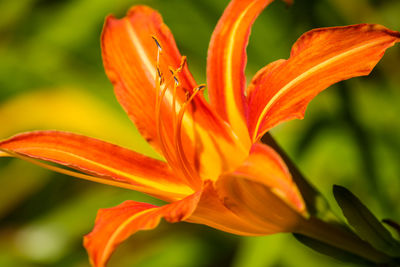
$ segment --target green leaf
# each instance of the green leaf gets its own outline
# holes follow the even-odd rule
[[[346,262],[357,264],[364,266],[373,266],[374,264],[356,255],[346,251],[333,246],[327,244],[312,238],[299,234],[293,234],[296,239],[303,244],[311,249],[320,253],[334,258],[341,261]]]
[[[333,191],[335,198],[348,222],[355,230],[360,237],[368,242],[377,249],[391,256],[400,256],[400,247],[397,241],[392,236],[390,233],[365,205],[352,193],[347,189],[341,186],[335,185],[334,184]]]

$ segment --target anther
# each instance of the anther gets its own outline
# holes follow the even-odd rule
[[[175,83],[178,87],[179,83],[179,82],[176,76],[174,76]]]
[[[193,90],[194,91],[199,91],[203,90],[206,86],[207,85],[202,84],[200,85]]]
[[[184,102],[187,102],[190,98],[190,92],[188,91],[185,92],[185,97],[186,101]]]
[[[153,35],[152,36],[152,37],[156,44],[160,52],[161,50],[162,52],[162,48],[157,38]]]
[[[179,84],[179,81],[177,77],[176,78],[176,73],[178,73],[179,68],[177,71],[173,71],[171,67],[170,69],[169,69],[174,79],[176,86],[180,85]]]
[[[158,66],[157,66],[156,70],[157,69],[158,78],[159,76],[159,81],[160,85],[162,85],[164,81],[163,75],[162,74]]]
[[[178,72],[180,72],[183,68],[187,61],[187,60],[186,56],[182,56],[180,65],[177,71]]]
[[[157,70],[159,78],[161,79],[162,77],[160,69],[157,67]]]

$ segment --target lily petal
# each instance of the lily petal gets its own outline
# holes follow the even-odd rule
[[[271,234],[283,232],[293,232],[302,219],[302,216],[288,205],[277,195],[267,187],[261,183],[255,182],[245,176],[232,174],[224,177],[219,181],[219,189],[218,193],[224,200],[224,204],[239,217],[246,218],[254,224],[264,228],[264,234]]]
[[[263,227],[268,234],[280,232],[288,232],[292,231],[305,215],[305,204],[283,161],[273,149],[263,144],[255,144],[252,148],[250,156],[235,172],[223,175],[216,183],[216,190],[223,200],[225,205],[237,215]]]
[[[386,49],[400,41],[400,33],[388,29],[380,25],[366,24],[316,29],[303,34],[294,45],[292,49],[290,58],[286,61],[281,61],[273,67],[264,69],[264,73],[257,76],[251,83],[248,98],[249,110],[248,123],[253,142],[257,140],[267,131],[281,122],[296,118],[303,118],[305,110],[309,102],[320,92],[334,83],[357,76],[368,75],[383,55]]]
[[[250,147],[250,140],[246,124],[247,108],[244,92],[246,82],[244,72],[247,59],[245,50],[247,45],[252,24],[259,14],[273,0],[233,0],[225,10],[214,31],[211,39],[208,52],[207,71],[210,101],[217,111],[225,120],[229,122],[235,132],[246,146]]]
[[[110,180],[126,184],[128,188],[140,191],[154,195],[166,200],[175,200],[187,196],[193,192],[191,188],[175,177],[173,173],[166,163],[155,159],[150,158],[127,149],[105,142],[95,139],[71,133],[55,131],[36,131],[17,135],[7,140],[0,142],[0,150],[6,152],[16,153],[23,156],[52,162],[66,166],[101,178],[104,180]]]
[[[105,23],[102,38],[102,54],[107,75],[114,85],[117,98],[144,137],[160,152],[164,155],[168,162],[181,177],[189,177],[178,172],[183,169],[179,164],[183,157],[202,177],[216,178],[219,173],[227,168],[224,164],[229,161],[222,158],[220,151],[236,151],[240,144],[229,127],[210,107],[201,93],[197,94],[188,105],[186,93],[193,94],[193,89],[197,86],[186,64],[181,65],[182,59],[171,33],[159,14],[151,8],[143,6],[135,6],[128,13],[126,17],[119,19],[109,16]],[[158,87],[157,79],[163,79],[162,89],[166,90],[162,93]],[[193,179],[189,182],[196,187],[200,185],[201,181]],[[179,113],[185,104],[186,110],[179,119]],[[174,70],[180,69],[174,77],[170,72],[170,68]],[[177,153],[177,145],[182,145],[181,154]],[[245,155],[247,150],[242,148],[240,153]],[[158,100],[160,104],[160,109],[155,108]],[[163,95],[162,100],[156,98],[159,94]],[[180,122],[182,127],[176,127]],[[180,141],[176,138],[181,135]],[[214,167],[208,167],[211,163]],[[174,83],[178,84],[175,89]]]
[[[278,153],[274,149],[267,145],[261,143],[257,143],[252,146],[249,157],[245,160],[241,166],[235,171],[235,175],[242,175],[255,182],[258,182],[268,187],[272,191],[279,196],[289,205],[294,209],[302,213],[305,209],[305,205],[297,186],[294,182],[288,169],[285,163]]]
[[[256,236],[265,235],[268,231],[256,224],[254,224],[246,218],[240,217],[226,207],[214,187],[213,183],[210,181],[205,181],[203,192],[197,207],[193,214],[185,221],[193,223],[203,224],[219,230],[239,235],[248,236]]]
[[[171,203],[161,207],[155,206],[150,204],[131,201],[127,201],[113,208],[103,209],[99,210],[93,231],[84,237],[84,245],[88,252],[92,266],[99,267],[105,266],[112,253],[120,243],[138,231],[143,230],[147,230],[155,228],[159,223],[160,219],[163,218],[169,222],[173,223],[185,220],[193,211],[196,207],[202,191],[199,191],[179,201]]]
[[[178,69],[181,63],[182,57],[178,50],[171,32],[164,23],[160,15],[154,10],[145,6],[134,6],[125,17],[119,20],[110,15],[106,20],[102,35],[102,54],[106,73],[113,84],[117,98],[144,137],[157,148],[161,145],[157,144],[156,100],[157,96],[156,80],[158,75],[157,64],[157,56],[160,62],[159,71],[161,76],[171,84],[175,82],[168,68]],[[179,77],[181,83],[190,90],[194,88],[196,84],[188,70],[186,63]],[[167,89],[165,98],[172,101],[173,93]],[[179,88],[177,94],[181,100],[185,97],[183,89]],[[162,45],[160,55],[157,43]],[[155,42],[153,36],[157,38]],[[171,121],[171,116],[167,117]]]

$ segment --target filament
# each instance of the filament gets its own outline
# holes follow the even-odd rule
[[[169,86],[171,82],[174,81],[173,98],[173,109],[175,109],[176,93],[177,88],[179,85],[179,81],[176,76],[183,68],[186,61],[186,57],[182,57],[181,63],[177,70],[171,70],[171,76],[165,82],[160,67],[160,55],[162,51],[162,48],[160,43],[155,36],[151,36],[157,45],[156,70],[157,71],[155,80],[156,90],[156,105],[155,109],[156,121],[157,137],[159,141],[161,150],[166,160],[172,165],[173,165],[175,161],[168,148],[168,143],[166,142],[162,124],[161,111],[162,106],[164,97]],[[173,114],[173,120],[175,120],[176,114]]]
[[[205,85],[200,85],[194,89],[192,95],[188,99],[182,106],[180,110],[177,118],[177,122],[175,126],[175,147],[182,167],[190,179],[191,184],[197,185],[201,180],[196,171],[193,170],[190,163],[185,154],[182,141],[182,136],[181,132],[183,117],[188,105],[189,105],[196,95],[205,88]]]

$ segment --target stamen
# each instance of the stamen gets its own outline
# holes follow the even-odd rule
[[[168,152],[167,145],[164,139],[162,132],[161,118],[160,115],[161,110],[162,100],[165,94],[168,84],[164,84],[164,79],[162,73],[160,69],[160,55],[162,51],[162,48],[158,40],[155,36],[151,36],[155,42],[157,46],[156,69],[157,72],[155,76],[156,96],[156,102],[155,109],[156,121],[157,125],[156,127],[157,137],[160,143],[160,147],[163,154],[165,158],[168,162],[171,162],[172,158]]]
[[[170,72],[171,72],[173,79],[174,77],[175,85],[178,86],[179,85],[179,81],[175,75],[174,70],[173,72],[172,68],[170,68]]]
[[[185,154],[183,147],[182,140],[182,136],[181,132],[183,117],[188,105],[189,105],[196,95],[205,88],[205,85],[200,85],[195,88],[190,96],[186,102],[184,102],[179,112],[177,119],[177,123],[175,127],[175,147],[182,167],[185,171],[188,177],[190,177],[190,183],[196,186],[198,186],[201,180],[196,171],[194,171],[189,162]]]
[[[166,160],[173,166],[179,164],[184,176],[189,184],[198,187],[201,181],[197,173],[192,168],[185,154],[183,147],[181,130],[183,117],[188,105],[194,98],[206,85],[201,85],[193,89],[192,95],[188,97],[181,107],[181,108],[177,117],[176,105],[178,100],[177,97],[177,89],[180,84],[178,75],[183,69],[186,63],[186,57],[182,56],[180,66],[175,70],[170,67],[171,76],[165,82],[163,74],[160,68],[160,55],[162,51],[161,44],[155,36],[151,36],[157,45],[156,72],[156,89],[157,93],[156,100],[156,107],[155,111],[156,113],[157,135],[161,148],[163,154]],[[161,110],[164,97],[172,81],[173,82],[172,105],[173,134],[176,153],[169,153],[173,150],[165,139],[163,123],[161,116]]]
[[[186,63],[186,56],[184,56],[181,58],[181,62],[179,67],[175,71],[174,69],[170,67],[169,69],[172,76],[175,82],[173,88],[172,106],[173,116],[173,125],[176,125],[176,110],[177,92],[177,88],[180,84],[178,77],[176,75],[181,72],[183,68]],[[175,133],[174,131],[174,135],[175,137]]]
[[[156,114],[156,121],[157,137],[160,143],[160,147],[163,154],[165,158],[170,164],[174,164],[176,161],[171,153],[170,154],[171,149],[168,149],[168,144],[165,139],[163,132],[163,128],[161,114],[161,110],[164,97],[169,86],[171,81],[174,80],[173,106],[173,110],[175,110],[176,92],[177,86],[179,85],[179,81],[176,75],[182,70],[184,65],[186,61],[186,57],[182,57],[181,64],[177,70],[170,70],[172,75],[165,83],[164,77],[160,69],[160,54],[162,50],[161,46],[159,42],[156,37],[152,36],[153,39],[158,47],[157,51],[156,72],[157,70],[156,77],[156,106],[155,110]],[[176,110],[173,115],[173,119],[175,122]]]
[[[173,115],[172,113],[173,119],[173,125],[176,125],[176,98],[177,92],[176,94],[177,88],[177,87],[179,84],[179,82],[175,76],[174,77],[175,81],[173,89],[173,94],[172,105],[172,109]],[[175,137],[175,132],[172,134],[174,134]],[[175,131],[175,127],[174,130]]]
[[[167,144],[164,137],[164,136],[162,132],[163,127],[162,126],[162,120],[160,115],[161,113],[162,102],[164,98],[166,92],[171,81],[174,80],[173,93],[172,107],[173,113],[172,115],[173,125],[176,125],[176,96],[177,86],[180,84],[178,78],[174,75],[178,74],[176,73],[181,70],[181,66],[178,70],[174,71],[170,69],[172,73],[172,75],[168,80],[163,86],[161,92],[159,96],[159,100],[156,107],[156,112],[157,132],[158,138],[160,141],[162,152],[166,159],[169,163],[173,163],[174,162],[173,158],[169,152],[171,150],[167,149]],[[175,130],[174,128],[173,136],[175,136]]]
[[[181,71],[186,63],[187,63],[187,59],[186,56],[182,56],[180,65],[176,71],[176,73],[182,72]]]

